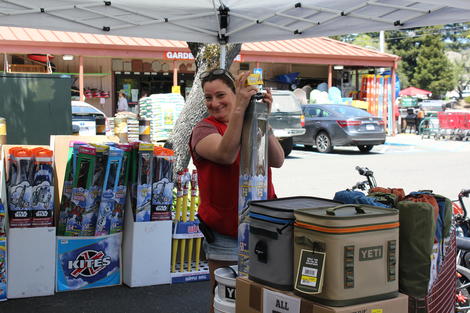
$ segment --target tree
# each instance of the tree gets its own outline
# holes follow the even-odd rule
[[[439,97],[444,95],[446,91],[454,89],[455,83],[455,77],[452,65],[445,55],[445,46],[443,42],[445,35],[442,25],[432,27],[417,28],[401,31],[394,31],[386,32],[386,40],[393,53],[401,57],[401,62],[398,72],[403,87],[408,87],[407,81],[411,85],[433,92],[433,97]]]
[[[207,116],[207,109],[204,103],[204,98],[199,75],[205,71],[219,67],[220,57],[220,45],[216,44],[207,44],[188,42],[188,45],[195,59],[196,69],[192,88],[186,100],[186,104],[183,108],[181,113],[178,118],[167,142],[166,146],[174,149],[176,157],[176,163],[174,168],[174,172],[182,170],[188,166],[190,158],[189,147],[189,140],[192,129],[200,120]],[[227,70],[232,63],[234,59],[239,53],[241,49],[241,44],[227,44],[226,63]]]
[[[456,84],[453,67],[445,54],[444,47],[441,36],[433,34],[426,34],[420,38],[418,53],[416,59],[416,66],[413,77],[410,80],[411,84],[419,88],[426,89],[432,92],[434,98],[441,98],[448,90],[453,90]]]
[[[466,90],[470,85],[470,73],[469,69],[470,59],[470,55],[465,53],[459,54],[454,52],[455,56],[450,61],[453,62],[456,80],[456,90],[459,94],[459,98],[462,99],[464,90]]]
[[[414,37],[415,33],[414,29],[403,31],[389,31],[385,32],[385,38],[388,46],[393,54],[395,54],[401,57],[401,59],[398,66],[397,73],[400,79],[401,87],[406,88],[410,86],[410,82],[414,75],[415,70],[416,66],[416,59],[418,55],[419,51],[419,45]]]

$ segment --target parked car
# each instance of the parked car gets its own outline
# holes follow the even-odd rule
[[[308,147],[316,146],[318,151],[324,153],[331,152],[334,146],[357,146],[360,151],[366,153],[372,150],[373,146],[385,143],[386,136],[384,126],[384,121],[380,118],[374,116],[363,110],[345,105],[325,104],[327,105],[315,104],[301,106],[305,117],[305,124],[306,134],[294,137],[294,144],[302,144]]]
[[[83,136],[92,135],[96,135],[96,120],[102,119],[106,119],[106,115],[101,111],[92,105],[82,101],[71,101],[72,113],[72,124],[79,127],[79,134]]]
[[[269,118],[269,122],[273,130],[274,135],[279,139],[284,151],[285,156],[288,156],[292,150],[293,146],[293,137],[305,134],[305,128],[303,128],[304,119],[300,103],[292,91],[282,90],[272,90],[273,101]]]

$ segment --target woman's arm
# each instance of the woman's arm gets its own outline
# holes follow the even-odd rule
[[[269,125],[268,138],[268,164],[270,167],[279,168],[282,166],[285,159],[285,156],[284,151],[279,141],[274,135],[272,131],[272,129]]]
[[[272,129],[269,125],[267,134],[268,138],[268,166],[276,168],[280,168],[283,164],[285,157],[284,151],[280,143],[273,133]],[[268,87],[264,96],[263,100],[268,106],[268,111],[270,113],[273,99],[271,91]]]
[[[236,88],[236,99],[231,113],[230,114],[228,126],[223,136],[219,134],[212,134],[207,136],[199,141],[195,148],[197,153],[202,157],[218,164],[231,164],[236,160],[240,148],[241,136],[245,111],[249,104],[251,98],[258,90],[253,86],[247,86],[246,82],[249,72],[240,74],[235,82]]]

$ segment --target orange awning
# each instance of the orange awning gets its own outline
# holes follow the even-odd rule
[[[163,58],[163,53],[168,51],[189,52],[189,49],[185,41],[163,40],[147,38],[116,36],[47,30],[11,27],[0,27],[0,52],[9,53],[29,53],[68,54],[88,56],[126,57],[133,58]],[[341,65],[391,67],[400,57],[345,43],[324,37],[301,39],[244,43],[241,50],[242,61],[249,62],[296,63],[303,64],[337,64]]]

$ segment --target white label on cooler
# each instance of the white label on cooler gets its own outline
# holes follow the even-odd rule
[[[263,313],[270,313],[274,312],[285,313],[300,313],[300,306],[301,302],[299,297],[289,296],[285,294],[273,291],[263,288]]]

